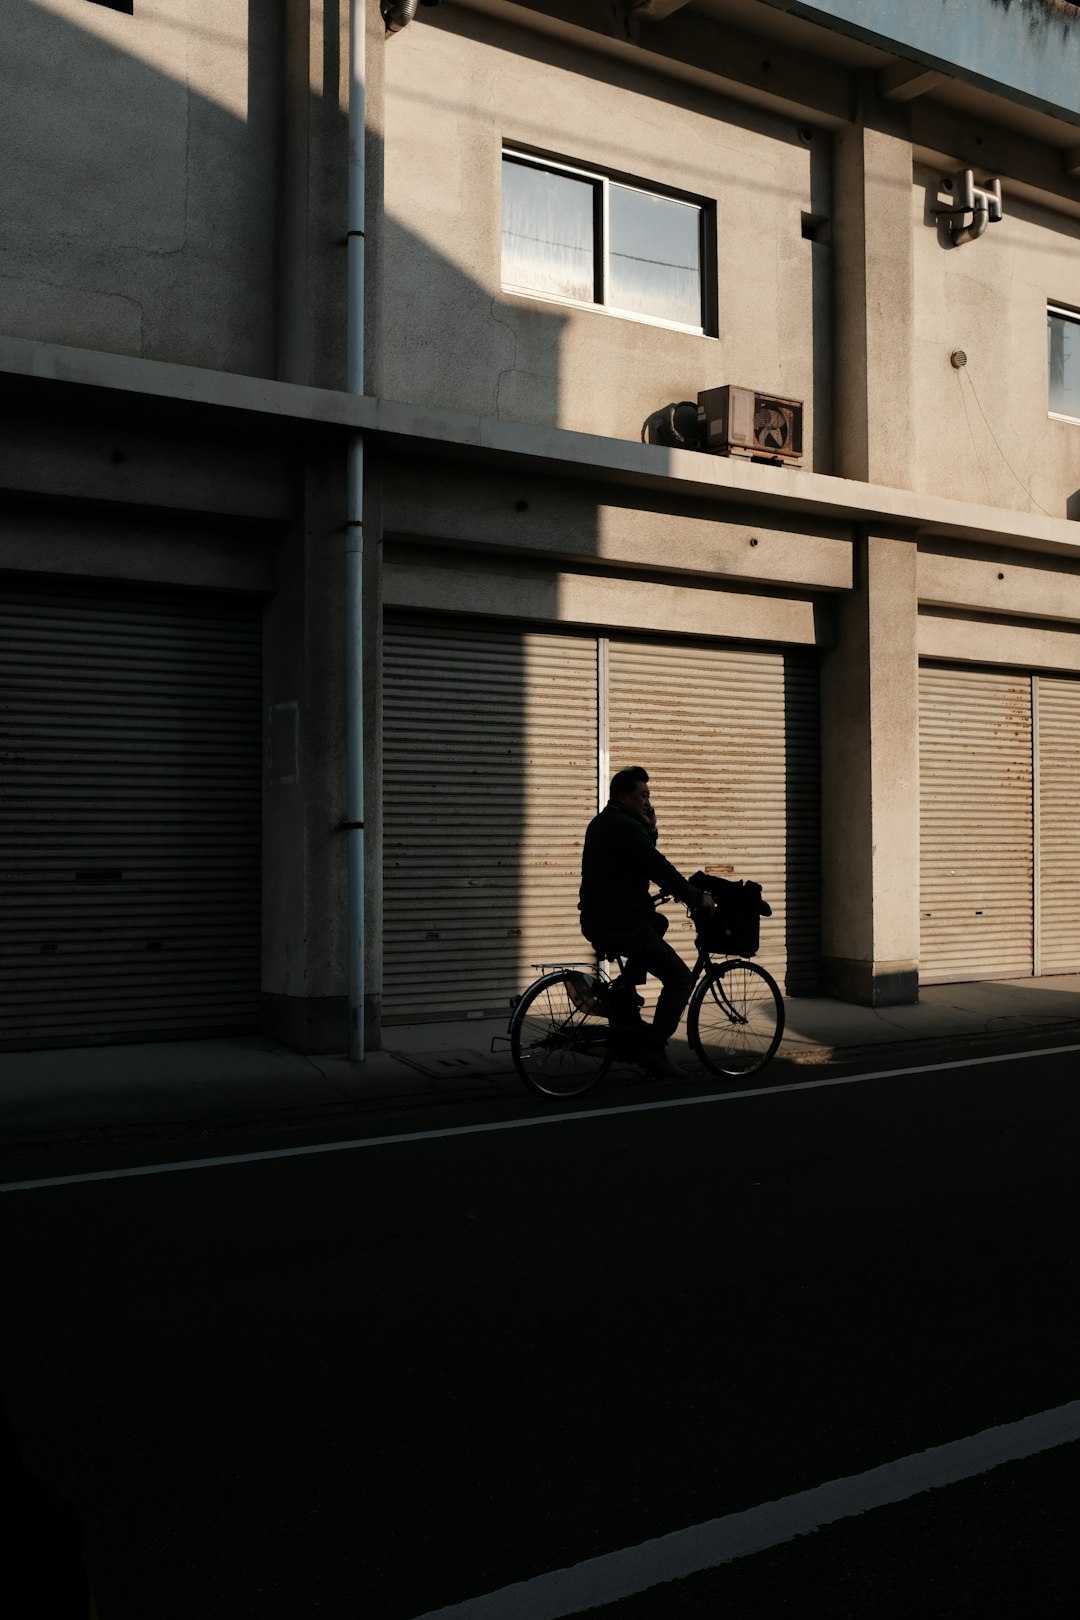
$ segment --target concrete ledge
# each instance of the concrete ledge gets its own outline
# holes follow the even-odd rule
[[[828,993],[840,1001],[873,1008],[915,1005],[919,1000],[919,981],[917,965],[879,964],[850,959],[822,958],[822,982]]]
[[[811,515],[836,523],[878,526],[1050,553],[1080,555],[1080,525],[1072,520],[981,505],[913,491],[636,442],[297,385],[0,336],[0,379],[100,390],[302,425],[376,433],[394,445],[471,459],[672,492],[695,498]]]

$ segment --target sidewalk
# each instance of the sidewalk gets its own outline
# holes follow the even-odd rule
[[[506,1020],[501,1019],[392,1028],[385,1033],[387,1050],[371,1054],[362,1066],[334,1056],[307,1057],[260,1037],[0,1054],[0,1145],[55,1137],[268,1120],[280,1122],[411,1108],[427,1104],[527,1097],[505,1047],[491,1055],[491,1036],[506,1034]],[[787,1001],[787,1028],[777,1063],[899,1065],[929,1057],[961,1057],[994,1050],[1080,1042],[1080,975],[1042,979],[925,987],[917,1006],[875,1010],[821,998],[798,998]],[[672,1056],[693,1066],[684,1043],[675,1042]]]

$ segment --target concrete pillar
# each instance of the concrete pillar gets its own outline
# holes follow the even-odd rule
[[[902,1005],[918,1001],[919,899],[919,803],[916,545],[913,538],[873,531],[857,538],[854,589],[837,606],[836,637],[822,660],[822,940],[824,988],[841,999],[871,1006]]]
[[[279,547],[277,594],[267,603],[264,621],[264,684],[267,737],[263,816],[263,1025],[267,1033],[304,1052],[344,1051],[348,1042],[345,973],[345,836],[339,829],[345,807],[343,598],[345,486],[343,446],[337,444],[310,452],[305,472],[302,511]]]
[[[833,260],[835,280],[835,469],[843,477],[902,488],[911,487],[914,467],[914,286],[912,205],[913,165],[907,109],[878,101],[871,74],[860,78],[858,115],[854,123],[835,135]]]

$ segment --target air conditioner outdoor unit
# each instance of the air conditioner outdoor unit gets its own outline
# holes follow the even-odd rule
[[[715,453],[783,463],[799,461],[802,457],[803,403],[731,384],[698,393],[699,411],[703,417],[704,448]]]

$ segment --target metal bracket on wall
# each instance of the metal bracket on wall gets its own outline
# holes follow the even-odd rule
[[[958,246],[981,237],[990,223],[998,222],[1004,217],[1000,178],[988,178],[976,186],[972,169],[964,169],[955,177],[945,176],[942,183],[945,191],[954,194],[956,201],[953,206],[936,210],[936,218],[948,222],[952,245]],[[969,214],[971,223],[962,223]]]

